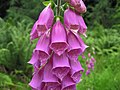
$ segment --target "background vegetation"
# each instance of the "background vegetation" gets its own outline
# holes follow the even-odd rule
[[[32,51],[35,46],[36,41],[33,42],[33,44],[30,43],[29,36],[32,26],[41,11],[44,7],[42,3],[41,2],[45,0],[0,0],[0,90],[30,90],[30,86],[29,88],[28,83],[30,81],[32,73],[32,66],[28,64],[27,63],[31,57]],[[120,58],[120,6],[120,0],[84,0],[86,5],[88,9],[87,13],[84,16],[86,22],[88,26],[88,33],[87,31],[88,38],[84,41],[91,47],[86,51],[91,52],[92,52],[91,46],[92,47],[94,47],[96,52],[95,57],[96,59],[95,70],[88,76],[83,75],[81,83],[78,84],[77,89],[78,90],[120,90]],[[84,64],[86,60],[81,60],[81,56],[79,59],[82,64]]]

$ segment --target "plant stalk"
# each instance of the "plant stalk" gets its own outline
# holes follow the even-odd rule
[[[57,0],[57,7],[56,11],[57,9],[56,13],[57,11],[57,16],[60,16],[60,12],[61,0]]]

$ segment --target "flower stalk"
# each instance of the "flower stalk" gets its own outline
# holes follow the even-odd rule
[[[57,0],[57,7],[56,11],[57,9],[56,13],[57,11],[57,16],[60,16],[60,12],[61,0]]]

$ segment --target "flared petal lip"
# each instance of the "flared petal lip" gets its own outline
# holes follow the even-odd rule
[[[74,53],[74,50],[78,50],[79,52],[78,56],[82,54],[82,49],[81,48],[78,48],[74,49],[68,50],[67,56],[71,59],[70,51],[71,53],[73,51]],[[73,58],[72,57],[72,59],[73,59]],[[77,61],[77,58],[76,59]]]
[[[76,85],[74,84],[76,83],[71,83],[73,84],[68,85],[61,89],[63,90],[68,87]]]
[[[37,26],[37,32],[40,32],[41,34],[45,33],[48,29],[46,25],[47,24],[38,24]],[[41,29],[38,28],[39,26]],[[44,29],[44,31],[42,30]],[[42,28],[43,28],[43,29],[42,29]]]
[[[67,70],[65,76],[63,77],[61,79],[58,77],[62,81],[64,77],[69,73],[70,70],[70,67],[57,67],[52,69],[54,75],[56,75],[54,71],[55,69],[57,69],[57,68],[67,68]],[[57,76],[56,77],[57,77]]]
[[[35,51],[43,52],[44,53],[49,57],[50,56],[49,53],[44,51],[45,50],[37,49],[36,47]]]
[[[82,51],[82,48],[80,47],[76,48],[71,49],[73,48],[69,49],[68,48],[68,53],[74,50],[77,50]]]
[[[27,63],[34,65],[35,64],[37,60],[35,62],[32,61],[32,58]],[[35,53],[35,49],[33,50],[33,53]],[[33,56],[32,56],[33,57]]]
[[[70,28],[69,29],[75,30],[79,30],[79,23],[78,25],[76,24],[72,25],[74,24],[70,25]]]
[[[69,73],[70,69],[70,67],[64,66],[60,67],[53,67],[52,71],[54,71],[54,69],[61,68],[67,68]],[[54,72],[53,73],[54,75]]]
[[[42,80],[43,83],[58,83],[56,84],[60,85],[60,82],[59,81],[55,81],[47,80]]]
[[[79,83],[81,78],[82,74],[81,75],[80,72],[77,72],[72,75],[71,76],[71,77],[75,83]],[[79,73],[79,74],[80,75],[78,80],[78,77],[76,81],[74,78],[74,75],[77,73]]]
[[[83,68],[79,69],[77,71],[73,71],[71,75],[72,76],[76,73],[80,72],[78,73],[82,74],[80,73],[85,71],[84,70]]]
[[[65,50],[67,50],[69,45],[68,44],[67,42],[55,42],[51,43],[49,47],[57,54],[59,55],[59,56],[65,52]],[[64,47],[63,53],[56,53],[58,52],[54,49],[56,48],[53,48],[53,45],[57,43],[62,43],[66,45],[65,49]]]
[[[26,63],[34,65],[36,63],[32,63],[31,60]]]

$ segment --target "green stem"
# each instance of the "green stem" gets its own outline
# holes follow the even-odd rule
[[[60,12],[61,0],[57,0],[57,16],[60,16]]]

